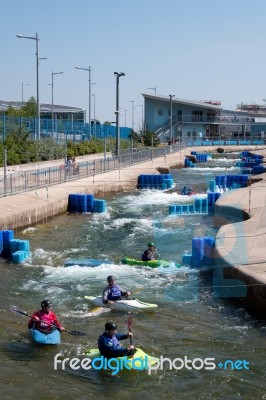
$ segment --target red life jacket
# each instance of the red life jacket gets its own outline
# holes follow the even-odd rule
[[[29,328],[30,329],[34,327],[40,331],[44,333],[49,333],[51,332],[56,328],[51,325],[54,325],[60,329],[61,329],[61,326],[57,319],[56,315],[51,311],[50,310],[48,314],[42,310],[40,310],[33,314],[33,315],[29,322],[28,326]],[[35,321],[34,317],[38,317],[39,321]]]

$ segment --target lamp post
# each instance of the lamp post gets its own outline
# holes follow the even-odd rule
[[[94,129],[94,134],[96,137],[96,124],[95,109],[95,94],[91,94],[92,98],[93,96],[94,104],[94,118],[93,116],[94,120],[94,125],[93,123]]]
[[[15,35],[19,38],[22,38],[34,40],[36,41],[36,69],[37,89],[37,139],[40,139],[40,110],[39,91],[39,39],[38,34],[37,32],[35,37],[27,36],[25,36],[21,34],[19,34]]]
[[[127,101],[132,103],[132,130],[134,133],[134,100],[129,100],[131,101]]]
[[[126,123],[127,119],[126,114],[129,110],[125,109],[124,112],[125,110],[125,126],[126,128]]]
[[[21,87],[22,85],[22,106],[24,103],[24,83],[23,81]],[[26,83],[27,86],[31,85],[29,84],[31,83]]]
[[[136,107],[141,107],[142,109],[142,124],[141,127],[142,125],[141,131],[142,129],[142,135],[144,131],[144,116],[143,109],[144,111],[143,104],[139,104],[141,105],[137,105]]]
[[[175,95],[171,95],[170,93],[169,98],[170,96],[170,135],[171,145],[173,144],[173,140],[172,127],[172,98],[176,96]]]
[[[119,79],[121,76],[125,76],[125,73],[121,72],[114,72],[114,74],[116,77],[116,112],[115,110],[116,118],[116,153],[117,157],[119,157],[120,149],[120,134],[119,117],[120,113],[119,108]]]
[[[53,91],[54,85],[54,75],[62,74],[64,73],[63,71],[57,72],[53,72],[53,70],[51,74],[52,76],[52,85],[51,83],[52,89],[52,136],[54,133],[54,102],[53,97],[54,89]]]
[[[147,89],[154,90],[154,91],[156,95],[156,86],[154,87],[149,88]]]
[[[94,112],[93,110],[94,114],[94,122],[96,118],[95,115],[95,94],[90,95],[93,97],[94,101]]]
[[[91,66],[90,66],[87,68],[81,68],[83,67],[76,66],[75,68],[77,69],[84,70],[89,72],[89,107],[88,111],[89,127],[89,138],[91,138]]]

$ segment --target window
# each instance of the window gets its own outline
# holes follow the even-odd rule
[[[203,120],[203,112],[201,111],[192,111],[192,122],[202,122]]]
[[[163,109],[158,109],[158,114],[159,116],[163,116]]]

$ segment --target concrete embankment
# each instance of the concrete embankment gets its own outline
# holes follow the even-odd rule
[[[216,261],[217,265],[213,272],[215,291],[217,296],[222,297],[234,298],[246,308],[255,313],[265,318],[266,316],[266,201],[266,173],[255,177],[262,179],[247,188],[239,189],[228,192],[217,201],[215,207],[215,219],[218,224],[222,225],[218,232],[215,245]]]

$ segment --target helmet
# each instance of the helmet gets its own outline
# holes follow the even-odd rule
[[[47,307],[47,306],[51,306],[52,304],[53,303],[49,300],[43,300],[41,303],[42,310],[43,309]]]
[[[111,275],[107,277],[107,280],[108,282],[115,281],[115,277]]]
[[[148,245],[148,247],[155,247],[155,244],[153,242],[149,242]]]
[[[115,330],[117,329],[117,325],[112,322],[113,321],[108,321],[105,325],[105,330],[109,331],[110,330]]]

